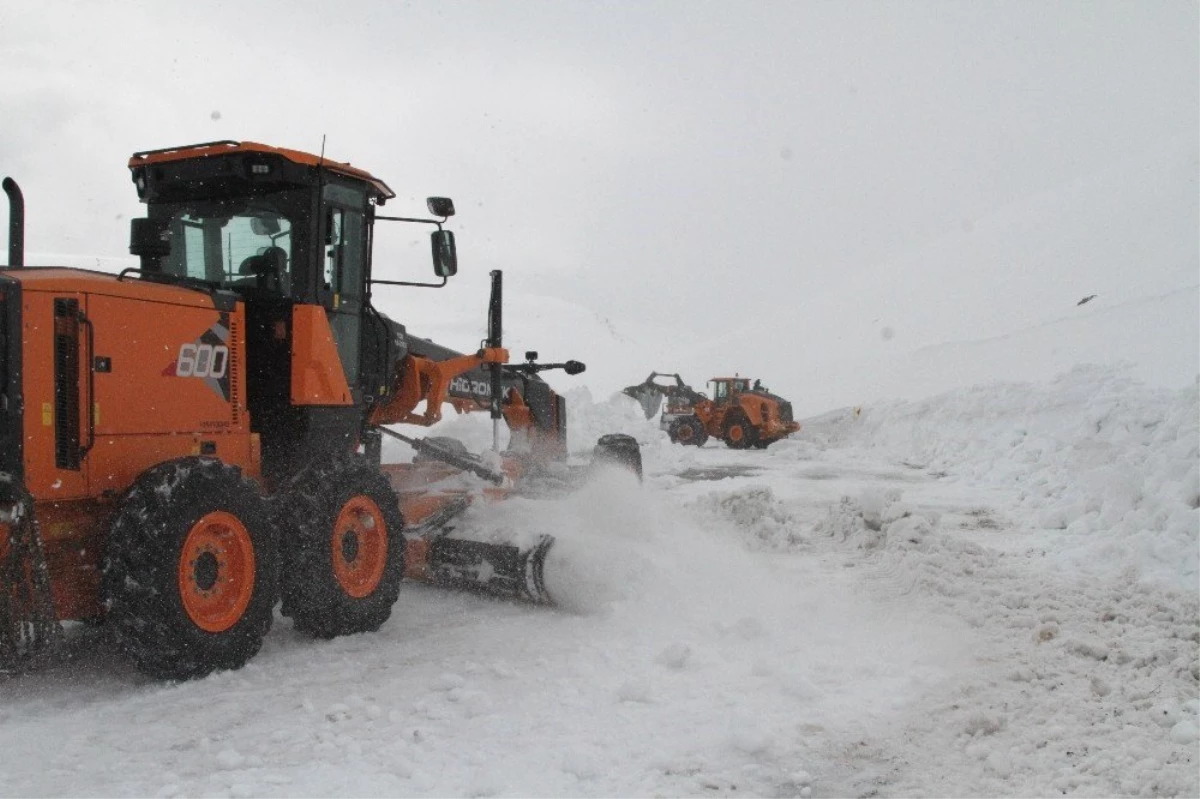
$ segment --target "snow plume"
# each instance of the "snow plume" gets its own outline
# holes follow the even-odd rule
[[[568,452],[588,457],[600,436],[611,433],[627,433],[644,445],[661,440],[666,443],[666,436],[658,428],[658,419],[647,420],[635,400],[617,392],[605,401],[595,401],[586,386],[576,386],[564,395],[567,406],[567,436]],[[412,428],[399,428],[406,434],[427,437],[445,436],[459,440],[472,452],[481,452],[492,447],[493,425],[487,413],[454,414],[447,405],[443,420],[426,431],[414,432]],[[408,445],[392,439],[384,439],[384,462],[409,462],[415,452]],[[506,423],[499,425],[501,449],[508,447],[511,432]]]
[[[1197,583],[1200,534],[1200,394],[1195,384],[1183,390],[1155,390],[1140,386],[1112,369],[1082,366],[1064,374],[1048,384],[993,384],[956,391],[918,402],[895,402],[829,413],[806,424],[805,433],[827,444],[851,443],[862,447],[890,450],[897,460],[965,482],[1012,489],[1028,526],[1061,531],[1050,540],[1062,566],[1118,573],[1131,568],[1145,578],[1193,589]]]
[[[668,791],[690,795],[704,792],[795,795],[808,787],[807,752],[831,728],[870,726],[874,717],[892,714],[927,692],[968,657],[969,631],[949,619],[933,623],[922,613],[898,606],[883,613],[845,589],[850,573],[816,578],[809,563],[778,560],[779,550],[802,546],[801,527],[769,488],[752,488],[684,505],[619,470],[599,472],[577,492],[559,499],[511,500],[487,510],[490,525],[557,537],[546,563],[547,586],[562,612],[542,623],[579,631],[579,640],[557,654],[552,669],[573,672],[574,690],[586,694],[590,729],[604,729],[619,723],[624,747],[632,751],[622,770],[634,779],[651,759],[650,769],[682,775],[680,785]],[[655,793],[655,785],[614,780],[605,792],[617,795]],[[866,626],[863,635],[845,636],[845,629]],[[769,686],[770,700],[758,701],[760,686]],[[843,682],[847,662],[855,664],[849,682]],[[464,528],[484,523],[475,517],[464,520]]]
[[[776,519],[788,519],[780,503],[765,489],[723,502],[724,515],[701,524],[702,514],[685,515],[656,492],[644,488],[631,473],[618,468],[597,470],[580,489],[562,498],[513,498],[503,503],[473,508],[464,518],[458,534],[477,539],[528,545],[544,534],[554,535],[555,543],[547,555],[545,571],[548,591],[560,608],[587,615],[641,613],[650,607],[660,616],[674,612],[693,620],[719,618],[740,604],[725,597],[718,600],[712,586],[722,584],[752,585],[761,582],[760,565],[730,528],[782,526]],[[741,595],[750,604],[740,610],[747,614],[758,609],[751,594]]]

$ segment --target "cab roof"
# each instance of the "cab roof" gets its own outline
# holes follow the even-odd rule
[[[128,165],[131,170],[150,164],[165,163],[241,153],[257,153],[277,155],[298,165],[327,169],[332,172],[369,183],[384,200],[397,196],[385,183],[367,172],[344,162],[338,162],[302,151],[274,147],[257,142],[224,140],[133,153]]]

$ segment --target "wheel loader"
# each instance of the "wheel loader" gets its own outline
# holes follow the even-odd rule
[[[762,387],[760,381],[741,377],[714,377],[709,382],[712,398],[689,387],[678,374],[652,372],[645,381],[623,388],[623,393],[637,400],[645,412],[647,419],[651,419],[662,409],[660,427],[667,432],[672,442],[684,445],[703,446],[710,437],[722,439],[728,447],[736,449],[756,448],[762,449],[800,429],[800,424],[794,421],[791,403]]]
[[[312,154],[250,142],[219,141],[134,153],[127,166],[147,216],[131,221],[130,251],[140,263],[117,274],[24,264],[24,198],[14,180],[3,180],[10,206],[9,265],[0,270],[0,672],[21,671],[51,652],[66,620],[102,622],[141,671],[160,678],[185,679],[242,666],[257,653],[279,606],[299,631],[319,639],[376,630],[389,618],[404,578],[421,579],[548,602],[543,572],[550,536],[523,547],[458,539],[450,523],[469,506],[510,495],[542,474],[567,469],[565,402],[538,374],[550,368],[581,373],[578,361],[512,363],[502,343],[502,275],[493,271],[486,338],[475,352],[462,353],[413,335],[375,308],[371,294],[379,286],[440,287],[458,270],[454,233],[443,226],[455,210],[448,198],[429,198],[430,217],[384,216],[379,210],[396,196],[386,183],[360,168]],[[398,280],[371,257],[375,230],[384,221],[429,226],[435,281]],[[511,429],[508,450],[479,453],[395,431],[393,425],[429,426],[440,420],[445,403],[460,412],[489,411],[498,451],[501,420]],[[597,443],[597,461],[641,467],[636,444],[619,435]],[[419,453],[412,463],[383,464],[382,437],[404,439]]]

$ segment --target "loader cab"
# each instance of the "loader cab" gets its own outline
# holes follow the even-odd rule
[[[735,400],[738,394],[749,390],[750,379],[736,377],[734,378],[713,378],[708,384],[714,402],[718,404],[726,404]]]

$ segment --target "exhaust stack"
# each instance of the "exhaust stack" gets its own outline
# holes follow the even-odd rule
[[[9,249],[8,264],[9,268],[18,268],[24,266],[24,201],[22,192],[15,180],[6,176],[2,183],[3,190],[8,196],[10,209],[9,220]]]

